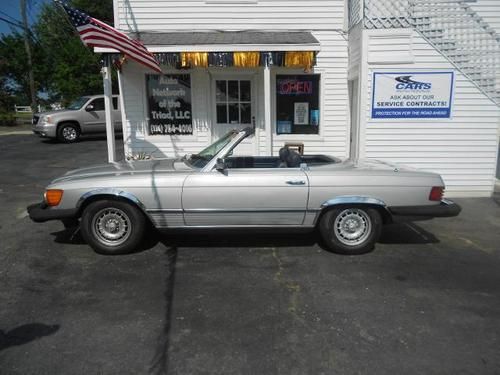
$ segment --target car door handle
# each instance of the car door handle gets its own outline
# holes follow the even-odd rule
[[[306,184],[304,180],[289,180],[285,182],[287,183],[285,184],[292,185],[304,185]]]

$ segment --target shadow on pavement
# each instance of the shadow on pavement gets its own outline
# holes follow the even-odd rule
[[[433,234],[425,230],[414,223],[398,223],[384,226],[378,243],[387,244],[419,244],[440,243],[439,239]]]
[[[166,303],[165,310],[165,318],[163,330],[158,338],[158,342],[156,352],[149,370],[149,373],[155,375],[168,374],[169,356],[170,334],[171,327],[172,309],[174,292],[176,265],[178,251],[176,247],[169,247],[167,245],[166,255],[167,259],[165,280],[166,278],[165,299]]]
[[[51,335],[58,331],[60,327],[59,325],[47,325],[39,323],[33,323],[29,324],[22,325],[11,330],[6,332],[0,329],[0,351],[12,346],[16,346],[23,345],[30,342],[38,339],[42,337]]]
[[[270,230],[264,231],[237,231],[220,229],[216,230],[198,230],[194,232],[188,231],[158,232],[150,227],[141,246],[135,253],[153,248],[160,240],[165,246],[182,247],[279,247],[302,246],[313,246],[317,244],[323,248],[318,232],[288,232],[274,233]],[[378,243],[385,244],[416,244],[439,243],[439,239],[433,234],[413,223],[385,225]],[[78,227],[74,227],[51,233],[56,243],[79,245],[85,244]]]
[[[98,134],[81,135],[80,139],[75,143],[79,143],[93,141],[106,141],[107,139],[105,134],[100,133]],[[41,142],[47,144],[58,144],[65,145],[66,143],[61,142],[54,138],[41,138]],[[115,135],[115,140],[119,140],[123,139],[122,134],[119,133]]]

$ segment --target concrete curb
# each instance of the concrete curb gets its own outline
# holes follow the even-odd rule
[[[32,131],[31,131],[25,130],[27,131],[19,131],[5,132],[0,132],[0,136],[13,135],[23,135],[32,134]]]

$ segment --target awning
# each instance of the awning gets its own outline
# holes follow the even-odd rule
[[[130,33],[131,38],[141,40],[150,52],[156,53],[181,52],[238,52],[242,51],[271,52],[280,51],[284,52],[291,51],[320,51],[320,42],[309,32],[274,32],[240,31],[234,32],[223,31],[219,32],[152,32]],[[117,51],[110,49],[99,48],[95,47],[95,52],[102,53],[112,53]]]

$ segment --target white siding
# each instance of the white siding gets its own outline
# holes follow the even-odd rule
[[[349,30],[348,41],[348,57],[349,73],[349,77],[356,77],[358,74],[359,66],[361,62],[361,53],[362,43],[361,39],[362,35],[362,26],[360,22],[359,24]]]
[[[148,136],[145,124],[147,114],[144,70],[132,62],[127,62],[123,72],[123,88],[128,130],[125,139],[126,151],[153,153],[154,157],[175,156],[197,152],[211,142],[212,107],[210,100],[211,91],[209,71],[215,70],[196,69],[191,71],[193,120],[195,127],[193,136]],[[321,74],[320,110],[321,114],[320,135],[277,135],[273,125],[273,154],[276,155],[285,142],[303,142],[307,153],[325,153],[343,158],[348,156],[348,134],[347,43],[345,37],[337,32],[324,32],[313,33],[322,45],[314,72]],[[261,70],[255,73],[255,110],[257,130],[257,152],[265,156],[267,140],[264,129],[263,108],[263,75]],[[273,100],[272,113],[275,118],[274,96],[275,78],[276,74],[303,74],[302,70],[293,70],[282,68],[272,68],[272,96]],[[242,70],[234,69],[223,69],[230,74],[237,74]]]
[[[468,4],[477,14],[483,18],[483,20],[489,24],[489,26],[495,29],[496,33],[500,34],[500,0],[477,0]]]
[[[468,79],[417,33],[413,32],[411,47],[415,61],[411,64],[376,64],[368,65],[366,78],[367,82],[366,95],[361,98],[364,102],[365,120],[361,130],[363,134],[361,156],[391,161],[441,173],[447,186],[447,196],[489,196],[493,190],[498,144],[499,108],[490,100]],[[412,71],[441,69],[455,70],[455,87],[452,119],[414,120],[370,120],[371,87],[372,73],[383,69]],[[365,51],[375,48],[377,39],[369,38],[371,31],[365,31],[368,36]],[[382,32],[378,29],[377,36]]]
[[[181,1],[167,0],[114,0],[118,2],[115,7],[116,24],[121,30],[130,31],[136,31],[209,30],[324,30],[340,29],[344,27],[344,0],[259,0],[253,3],[212,3],[201,0],[185,0]]]

